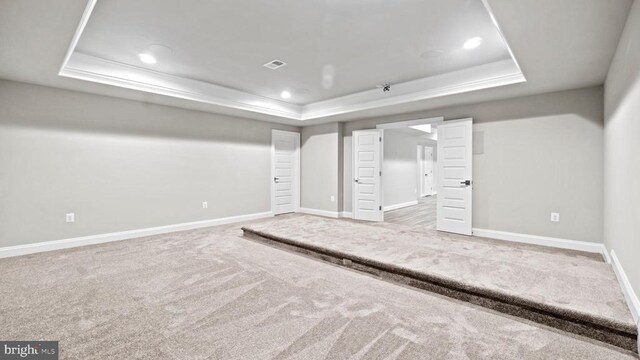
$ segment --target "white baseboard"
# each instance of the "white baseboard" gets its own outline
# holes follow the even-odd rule
[[[613,268],[619,283],[623,291],[626,300],[635,322],[638,323],[640,316],[640,301],[637,294],[632,287],[621,264],[614,251],[615,250],[611,250],[610,256],[611,254],[612,264]]]
[[[331,211],[314,209],[306,208],[299,208],[298,212],[308,214],[321,216],[333,218],[339,218],[340,213],[336,211]]]
[[[353,218],[353,214],[352,212],[342,211],[344,212],[340,212],[339,217],[342,218]]]
[[[580,241],[524,234],[523,234],[492,230],[473,228],[473,235],[479,237],[483,237],[495,239],[522,243],[546,246],[558,248],[582,251],[586,252],[602,254],[607,263],[610,263],[610,259],[607,253],[606,247],[602,244]]]
[[[406,207],[413,206],[418,204],[418,202],[417,200],[413,200],[413,201],[402,203],[386,206],[385,206],[383,210],[385,211],[389,211],[398,209]]]
[[[269,217],[273,216],[272,212],[259,213],[229,217],[163,226],[110,233],[87,236],[58,240],[21,245],[12,246],[0,248],[0,258],[12,257],[29,254],[70,248],[103,243],[123,240],[180,231],[233,223]]]

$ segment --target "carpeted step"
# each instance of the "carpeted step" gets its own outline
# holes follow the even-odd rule
[[[616,279],[611,266],[589,254],[579,252],[441,233],[426,229],[416,229],[387,223],[374,224],[304,215],[294,215],[248,225],[242,228],[245,236],[319,258],[337,264],[376,275],[380,277],[476,304],[611,344],[637,353],[637,330]]]

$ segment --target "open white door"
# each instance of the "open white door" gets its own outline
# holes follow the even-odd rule
[[[438,138],[437,149],[438,157],[437,186],[438,190],[437,205],[437,230],[468,235],[472,235],[472,118],[452,121],[446,121],[438,127]]]
[[[379,221],[383,221],[381,177],[382,149],[382,130],[353,131],[353,143],[352,147],[353,159],[353,218],[358,220]]]
[[[272,130],[272,176],[271,197],[272,211],[275,215],[297,211],[299,206],[299,177],[300,162],[299,158],[300,134],[298,133],[276,130]]]
[[[433,165],[434,165],[433,158],[433,148],[429,146],[424,146],[423,167],[423,174],[422,178],[423,184],[423,191],[422,196],[429,196],[433,195],[434,178]]]

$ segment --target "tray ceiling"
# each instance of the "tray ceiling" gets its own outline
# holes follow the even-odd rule
[[[481,0],[422,0],[394,2],[382,0],[351,1],[313,0],[302,2],[295,0],[230,0],[222,1],[114,0],[104,1],[90,0],[60,72],[64,76],[297,120],[305,120],[404,103],[526,81],[487,3]],[[262,65],[276,59],[287,64],[272,71]],[[472,38],[480,38],[476,48],[466,48]],[[379,84],[390,84],[390,91],[383,91]]]

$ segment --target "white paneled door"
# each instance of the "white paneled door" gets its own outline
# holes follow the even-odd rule
[[[300,162],[299,158],[300,138],[300,134],[291,132],[276,130],[272,130],[272,171],[271,202],[274,215],[293,212],[297,211],[299,207],[299,176]]]
[[[437,151],[438,155],[437,188],[438,195],[437,200],[437,230],[468,235],[472,235],[472,118],[452,121],[446,121],[438,127],[438,136]]]
[[[423,167],[423,174],[422,178],[423,182],[423,196],[429,196],[433,195],[434,177],[434,170],[433,152],[433,148],[428,146],[424,146]]]
[[[353,132],[353,218],[355,219],[371,221],[383,221],[382,200],[381,176],[382,150],[382,130],[363,130]]]

